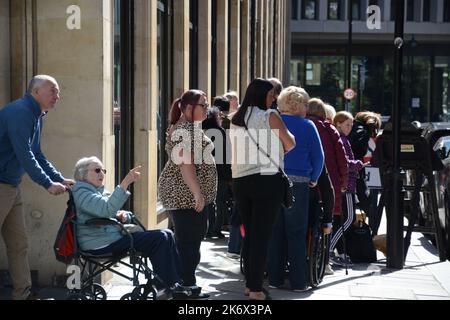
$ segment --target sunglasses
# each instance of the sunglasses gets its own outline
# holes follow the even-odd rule
[[[96,168],[95,170],[94,168],[94,172],[98,174],[98,173],[103,172],[105,175],[107,172],[107,170],[105,169],[100,168]]]

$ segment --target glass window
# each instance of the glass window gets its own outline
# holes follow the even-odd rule
[[[424,22],[429,22],[430,20],[430,13],[431,15],[430,4],[431,0],[424,0],[423,3],[423,16],[422,18]]]
[[[305,69],[305,89],[311,97],[320,97],[325,101],[340,109],[342,105],[342,95],[344,84],[345,56],[308,56],[306,60]]]
[[[306,0],[302,1],[302,17],[303,19],[312,20],[317,20],[318,18],[318,11],[319,9],[317,0]]]
[[[339,20],[341,19],[340,10],[340,0],[329,0],[328,3],[328,19],[331,20]]]
[[[450,0],[444,0],[444,6],[443,21],[446,22],[450,22]]]
[[[292,5],[291,10],[292,10],[291,13],[291,19],[293,20],[297,20],[298,18],[298,0],[291,0],[291,7]]]
[[[396,15],[396,6],[395,1],[391,1],[390,9],[390,13],[391,21],[395,21]]]
[[[414,21],[414,10],[415,12],[414,4],[415,0],[408,0],[407,3],[407,21]]]
[[[303,57],[299,57],[291,60],[290,65],[291,66],[290,73],[291,78],[290,79],[290,84],[296,86],[302,87],[304,83],[304,59]]]
[[[435,58],[434,65],[432,93],[432,100],[431,121],[450,121],[450,56],[436,56]]]
[[[355,20],[361,20],[361,0],[353,0],[351,1],[352,9],[352,19]]]

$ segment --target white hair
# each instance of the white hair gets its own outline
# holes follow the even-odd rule
[[[57,83],[56,79],[48,75],[35,75],[29,83],[27,91],[30,94],[36,89],[41,87],[48,82],[55,84],[57,84]]]
[[[100,159],[94,156],[90,157],[85,157],[77,161],[76,165],[75,166],[74,179],[77,181],[85,181],[88,171],[89,166],[93,163],[100,164],[98,165],[102,166],[102,163]]]

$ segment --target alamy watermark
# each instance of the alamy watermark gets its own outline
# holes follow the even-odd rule
[[[173,163],[178,165],[183,164],[210,164],[257,165],[262,167],[269,172],[278,171],[273,169],[278,167],[283,157],[283,149],[278,134],[277,130],[267,129],[250,129],[247,131],[243,129],[229,129],[224,132],[218,129],[208,129],[203,131],[201,127],[194,127],[193,131],[182,129],[175,130],[171,136],[171,140],[175,145],[172,149],[170,157]],[[259,152],[255,140],[259,145]],[[208,143],[209,139],[214,143]],[[206,134],[207,140],[203,139]],[[211,155],[214,149],[214,156]],[[253,141],[249,136],[253,137]]]
[[[369,7],[368,5],[366,12],[367,14],[366,25],[369,30],[380,30],[381,28],[381,8],[377,5],[370,5]]]
[[[71,5],[67,7],[66,12],[69,16],[67,18],[66,22],[66,26],[68,30],[80,30],[81,28],[81,8],[77,5]]]

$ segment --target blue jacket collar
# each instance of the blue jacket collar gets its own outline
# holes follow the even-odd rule
[[[45,112],[43,113],[38,103],[32,95],[28,93],[26,93],[24,97],[24,99],[28,100],[30,102],[33,113],[36,117],[37,118],[38,118],[47,114],[47,112]]]
[[[101,193],[99,194],[103,194],[105,188],[104,186],[98,187],[98,188],[91,184],[87,182],[83,181],[77,181],[74,187],[74,190],[76,190],[82,187],[88,187],[89,189],[96,190],[94,191]]]

